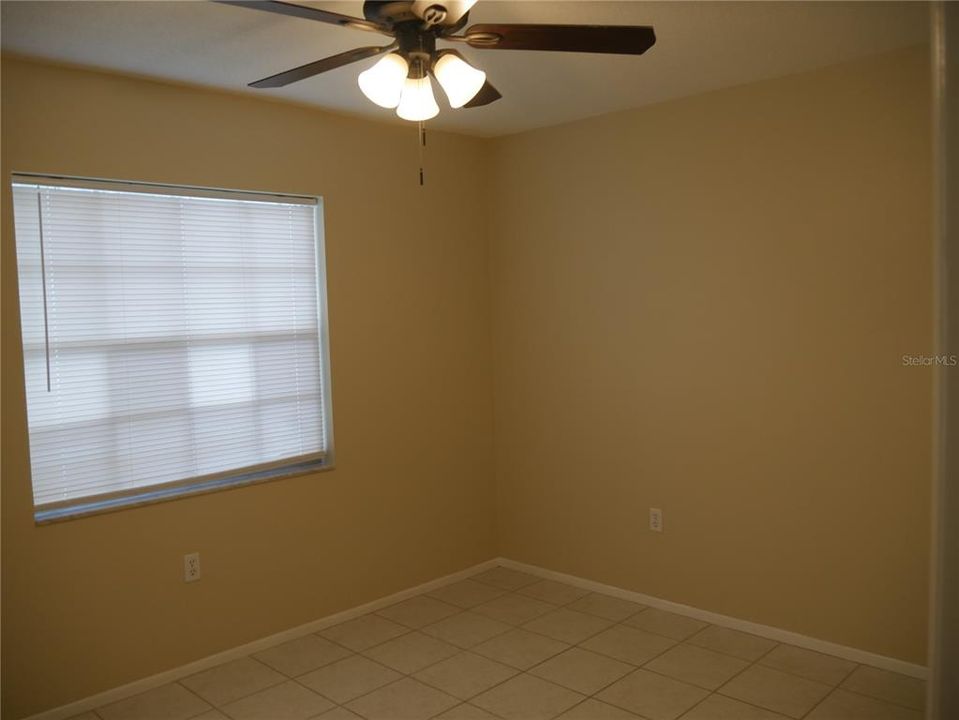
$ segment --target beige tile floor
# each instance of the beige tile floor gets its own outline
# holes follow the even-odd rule
[[[504,720],[676,720],[921,720],[925,685],[922,681],[713,625],[701,621],[499,567],[364,616],[77,716],[76,720],[479,720],[489,718]]]

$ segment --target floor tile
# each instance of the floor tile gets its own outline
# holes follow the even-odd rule
[[[787,716],[716,694],[712,694],[687,713],[681,716],[681,720],[787,720]]]
[[[469,579],[444,586],[429,592],[428,595],[442,601],[464,609],[468,609],[503,595],[506,591],[490,585]]]
[[[907,707],[919,710],[923,709],[925,697],[925,683],[921,680],[896,673],[867,666],[860,666],[841,685],[844,689],[873,697]]]
[[[594,699],[590,698],[575,706],[558,717],[557,720],[642,720],[637,716],[622,709]]]
[[[556,609],[554,605],[534,598],[516,593],[509,593],[477,606],[472,609],[472,611],[508,624],[519,625]]]
[[[368,720],[426,720],[459,704],[459,700],[410,678],[404,678],[350,702],[347,707]]]
[[[640,669],[618,681],[597,695],[598,699],[630,711],[652,720],[672,720],[688,710],[708,695],[707,691],[682,682]]]
[[[537,634],[520,629],[515,629],[476,646],[473,651],[486,657],[522,670],[525,670],[569,648],[568,644]]]
[[[509,625],[472,612],[463,612],[423,628],[422,632],[462,648],[469,648],[505,632],[510,629]]]
[[[530,574],[504,567],[498,566],[474,576],[470,579],[489,584],[504,590],[516,590],[539,581],[540,578]]]
[[[759,660],[760,664],[787,672],[820,682],[835,686],[842,682],[856,667],[856,663],[832,656],[789,645],[780,645]]]
[[[100,718],[91,711],[90,711],[68,717],[66,720],[100,720]]]
[[[362,717],[344,707],[338,706],[318,716],[316,720],[364,720]]]
[[[436,720],[499,720],[495,716],[480,708],[466,703],[463,703],[437,716]]]
[[[105,720],[184,720],[199,714],[211,706],[181,685],[174,683],[159,687],[99,708],[95,712]]]
[[[453,655],[460,651],[457,647],[419,632],[412,632],[373,647],[364,652],[365,656],[404,674],[411,674]]]
[[[633,615],[645,609],[645,605],[598,593],[591,593],[567,605],[568,609],[576,610],[608,619],[616,622],[620,622]]]
[[[584,696],[549,682],[526,674],[522,674],[499,685],[473,699],[471,702],[506,720],[546,720],[554,717],[583,700]]]
[[[721,694],[795,718],[800,718],[808,712],[832,690],[830,686],[759,665],[754,665],[734,678],[720,689]]]
[[[516,669],[471,652],[462,652],[457,655],[424,669],[414,675],[417,679],[462,700],[466,700],[508,679],[518,673]]]
[[[741,658],[750,661],[755,661],[775,647],[776,643],[771,640],[731,629],[717,626],[710,626],[688,639],[688,643]]]
[[[654,608],[649,608],[623,621],[629,626],[668,637],[678,640],[684,640],[707,626],[705,622],[683,615]]]
[[[353,656],[298,677],[298,681],[335,702],[342,704],[357,697],[401,678],[401,674],[361,656]]]
[[[575,644],[583,641],[612,625],[612,621],[592,615],[561,608],[526,623],[523,628],[527,630],[539,633],[560,641]]]
[[[808,720],[922,720],[923,715],[921,711],[904,707],[852,692],[845,691],[841,689],[836,690],[817,706],[810,714],[806,716]]]
[[[284,681],[286,677],[252,658],[242,658],[193,675],[180,681],[185,686],[205,700],[216,706],[221,706],[227,703]]]
[[[195,717],[190,718],[190,720],[230,720],[228,716],[216,709],[212,709]]]
[[[672,639],[623,625],[616,625],[583,642],[582,647],[634,665],[642,665],[676,644]]]
[[[711,625],[692,636],[688,641],[691,645],[695,645],[753,662],[757,660],[774,648],[776,643],[765,638],[716,625]]]
[[[545,661],[529,670],[529,673],[586,695],[592,695],[632,671],[634,666],[589,651],[574,647]]]
[[[672,648],[645,665],[644,668],[709,690],[715,690],[747,667],[749,663],[744,660],[687,644],[681,644]]]
[[[334,707],[333,703],[292,680],[222,706],[222,711],[234,720],[305,720]]]
[[[378,615],[405,626],[417,629],[458,613],[462,610],[458,607],[425,595],[421,595],[403,601],[378,611]]]
[[[549,580],[543,580],[519,589],[520,593],[557,605],[565,605],[576,600],[589,593],[589,591],[569,585]]]
[[[297,676],[350,655],[351,651],[316,635],[309,635],[276,646],[256,654],[253,657],[280,672],[290,677]]]
[[[409,628],[374,614],[368,614],[323,630],[318,634],[324,637],[357,652],[364,650],[410,631]]]

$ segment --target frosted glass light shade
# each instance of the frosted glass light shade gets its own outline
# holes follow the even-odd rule
[[[381,59],[370,68],[359,74],[358,81],[359,87],[366,97],[374,103],[385,108],[395,108],[400,102],[401,96],[408,71],[408,65],[405,59],[398,54],[390,53]]]
[[[403,119],[416,122],[431,119],[439,113],[439,108],[435,101],[429,76],[417,79],[408,78],[405,82],[396,115]]]
[[[478,70],[453,53],[448,53],[441,56],[433,68],[434,74],[445,92],[452,108],[460,108],[475,97],[486,81],[486,76],[485,72]]]

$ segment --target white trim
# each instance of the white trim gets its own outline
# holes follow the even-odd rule
[[[468,568],[427,582],[340,612],[204,658],[88,697],[80,700],[33,715],[24,720],[62,720],[178,680],[226,662],[242,658],[281,643],[296,639],[396,603],[414,596],[463,579],[506,562],[491,559]]]
[[[329,323],[329,300],[327,272],[325,225],[325,209],[323,197],[316,196],[317,207],[314,213],[315,233],[315,263],[317,282],[317,310],[319,353],[322,364],[321,371],[321,381],[323,408],[325,449],[327,470],[335,468],[335,453],[332,400],[333,396]]]
[[[499,557],[497,564],[537,576],[657,608],[682,614],[717,625],[738,630],[762,637],[879,668],[926,680],[928,669],[924,666],[819,639],[782,629],[708,611],[637,592]]]
[[[121,180],[15,172],[11,174],[13,184],[33,186],[75,188],[79,189],[169,195],[180,197],[194,197],[256,202],[305,205],[318,205],[320,200],[316,197],[258,191],[224,189],[186,185],[172,185],[152,182]]]

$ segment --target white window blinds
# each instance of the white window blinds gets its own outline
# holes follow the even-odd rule
[[[324,460],[330,447],[322,266],[315,200],[101,183],[43,181],[17,176],[13,188],[32,481],[37,508],[141,495],[145,489],[188,489],[199,481],[252,476],[265,470]]]

